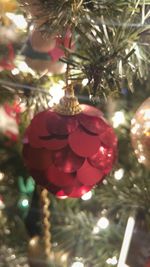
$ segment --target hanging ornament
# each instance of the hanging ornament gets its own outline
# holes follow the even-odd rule
[[[22,54],[26,57],[25,60],[28,66],[32,69],[39,72],[47,72],[55,74],[60,74],[65,72],[66,70],[66,66],[67,65],[60,61],[59,60],[66,55],[64,51],[63,48],[70,48],[71,33],[68,29],[64,37],[60,36],[55,37],[47,37],[48,39],[44,41],[43,39],[46,38],[39,32],[33,32],[32,36],[23,49]],[[74,45],[72,42],[71,48],[73,49]],[[41,40],[36,42],[36,39],[39,39],[42,38]]]
[[[16,102],[15,101],[12,105],[8,103],[6,103],[2,106],[0,106],[0,133],[1,133],[5,136],[6,136],[12,140],[12,141],[16,141],[18,137],[19,133],[19,127],[18,129],[19,119],[19,114],[21,111],[21,109],[18,103]]]
[[[55,36],[47,35],[41,34],[43,33],[37,30],[34,30],[32,33],[30,40],[31,42],[32,47],[35,51],[42,52],[48,52],[54,49],[56,45],[56,40]]]
[[[99,110],[93,107],[86,105],[80,105],[75,97],[66,95],[65,97],[61,99],[60,103],[53,108],[39,113],[34,117],[26,131],[24,142],[23,155],[25,163],[31,174],[37,183],[46,188],[58,197],[62,198],[69,197],[78,198],[92,189],[97,184],[101,183],[104,178],[111,170],[115,161],[117,152],[117,139],[111,126],[106,121]]]
[[[144,102],[135,113],[134,117],[131,122],[131,139],[134,150],[139,162],[143,164],[147,167],[149,168],[150,166],[150,96],[149,98],[144,101]]]
[[[66,70],[66,65],[62,62],[59,61],[59,59],[55,61],[52,58],[49,54],[49,53],[38,52],[34,50],[33,49],[30,42],[29,40],[21,53],[25,56],[25,61],[30,68],[38,72],[46,72],[54,74],[60,74],[65,72]]]

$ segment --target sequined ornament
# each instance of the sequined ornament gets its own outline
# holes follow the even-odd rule
[[[65,97],[61,101],[61,105],[56,106],[56,108],[43,111],[39,113],[32,119],[31,123],[27,129],[25,135],[23,153],[25,163],[36,182],[47,189],[58,197],[63,198],[67,197],[78,198],[92,189],[97,184],[101,183],[104,178],[111,170],[116,159],[117,149],[117,138],[111,126],[106,121],[103,116],[101,111],[91,106],[85,105],[80,105],[75,98],[69,99]]]
[[[147,167],[150,168],[150,96],[149,98],[145,100],[141,106],[139,107],[134,116],[134,117],[131,122],[131,139],[134,150],[139,162],[143,164]]]

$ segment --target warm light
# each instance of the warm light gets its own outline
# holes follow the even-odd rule
[[[118,111],[116,112],[115,112],[114,116],[112,118],[113,125],[115,129],[116,128],[120,126],[120,125],[125,123],[125,119],[124,112],[122,111]]]
[[[1,182],[4,178],[4,173],[0,172],[0,180]]]
[[[124,173],[124,169],[121,168],[117,170],[114,172],[114,178],[117,180],[121,180],[123,177]]]
[[[140,155],[138,159],[139,163],[143,163],[146,159],[144,155]]]
[[[16,68],[15,68],[11,71],[13,75],[15,75],[19,74],[19,70]]]
[[[86,78],[82,80],[82,85],[85,86],[87,85],[89,80]]]
[[[16,259],[16,255],[14,254],[13,253],[10,257],[11,261],[12,260]]]
[[[106,263],[112,265],[116,265],[117,263],[117,259],[115,255],[114,257],[110,258],[109,257],[106,261]]]
[[[93,234],[98,234],[100,232],[100,228],[98,226],[94,226],[92,233]]]
[[[26,29],[28,24],[27,23],[27,22],[24,17],[23,15],[18,15],[11,13],[7,12],[6,15],[9,19],[13,21],[13,22],[17,27],[18,28],[22,30],[25,30]]]
[[[27,72],[25,73],[31,72],[31,70],[25,62],[21,61],[19,61],[18,64],[18,69],[23,72]]]
[[[29,200],[27,199],[23,199],[21,204],[23,207],[27,207],[29,204]]]
[[[99,230],[103,230],[106,229],[109,225],[109,220],[105,217],[101,217],[97,222],[97,223],[94,227],[92,231],[92,234],[97,234],[101,231]]]
[[[60,99],[64,96],[64,92],[63,88],[65,85],[64,81],[60,80],[56,85],[55,83],[52,87],[51,85],[50,91],[49,91],[52,98],[49,102],[49,106],[52,107],[54,105],[59,103]]]
[[[145,133],[148,137],[150,134],[150,130],[149,132],[150,128],[150,121],[146,121],[144,124],[146,129],[146,133]],[[149,120],[150,120],[150,119],[149,118]],[[148,131],[148,132],[147,133],[147,131]]]
[[[62,255],[61,258],[61,262],[66,262],[67,258],[68,258],[68,254],[66,253]]]
[[[34,29],[34,25],[32,23],[29,28],[29,29],[31,33]]]
[[[98,220],[97,225],[98,227],[102,229],[106,229],[109,225],[109,221],[106,217],[102,217]]]
[[[36,245],[38,241],[38,237],[36,236],[37,237],[33,237],[29,242],[29,243],[31,246],[35,246]]]
[[[90,191],[86,193],[80,198],[85,201],[91,199],[92,195],[92,191]]]
[[[150,118],[150,109],[146,109],[143,111],[144,115],[144,117],[143,115],[144,120],[149,120]]]
[[[132,134],[136,134],[141,126],[139,126],[141,125],[137,123],[132,127],[131,132]],[[131,124],[133,124],[133,120],[132,119]]]
[[[82,263],[83,262],[78,261],[74,262],[71,266],[72,267],[84,267],[84,264]]]

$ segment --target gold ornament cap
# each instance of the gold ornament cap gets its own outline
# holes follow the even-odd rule
[[[54,111],[59,113],[63,115],[74,115],[80,113],[82,110],[79,103],[77,98],[75,97],[73,87],[74,86],[71,85],[67,86],[65,93],[65,95],[60,101],[60,103],[55,106],[54,107],[53,109]]]

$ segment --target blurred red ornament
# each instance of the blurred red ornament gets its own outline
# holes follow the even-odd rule
[[[65,56],[65,52],[63,48],[67,49],[71,49],[74,50],[74,42],[72,40],[72,34],[70,30],[68,29],[66,32],[65,36],[64,37],[60,36],[57,36],[55,39],[55,47],[52,49],[48,51],[48,53],[51,57],[54,62],[59,60],[60,58]]]
[[[58,113],[51,109],[41,112],[34,117],[26,131],[24,140],[23,155],[25,163],[36,182],[47,189],[58,197],[62,198],[69,197],[78,198],[92,189],[94,185],[101,183],[104,178],[111,170],[116,159],[117,151],[117,139],[113,130],[103,117],[101,111],[93,107],[86,105],[80,105],[81,109],[81,112],[75,115],[63,115]]]
[[[4,103],[4,105],[2,106],[0,106],[0,133],[1,133],[6,136],[13,141],[16,141],[18,138],[19,132],[18,125],[20,120],[20,116],[21,108],[19,103],[17,102],[19,101],[16,101],[12,104],[8,103]]]
[[[2,56],[2,58],[0,60],[0,70],[11,70],[15,67],[14,62],[15,55],[13,45],[11,44],[7,44],[5,50],[7,51],[7,55],[5,56],[6,55]]]
[[[65,34],[64,36],[58,35],[47,35],[38,30],[34,30],[30,38],[31,44],[33,49],[39,52],[43,52],[46,53],[46,52],[51,56],[54,61],[58,60],[59,58],[65,55],[64,50],[62,49],[63,47],[72,49],[74,48],[74,44],[72,40],[72,34],[70,30],[68,29]]]
[[[143,164],[147,167],[150,168],[150,96],[149,98],[145,100],[141,106],[139,107],[134,116],[134,117],[131,122],[131,139],[134,150],[139,162]]]

